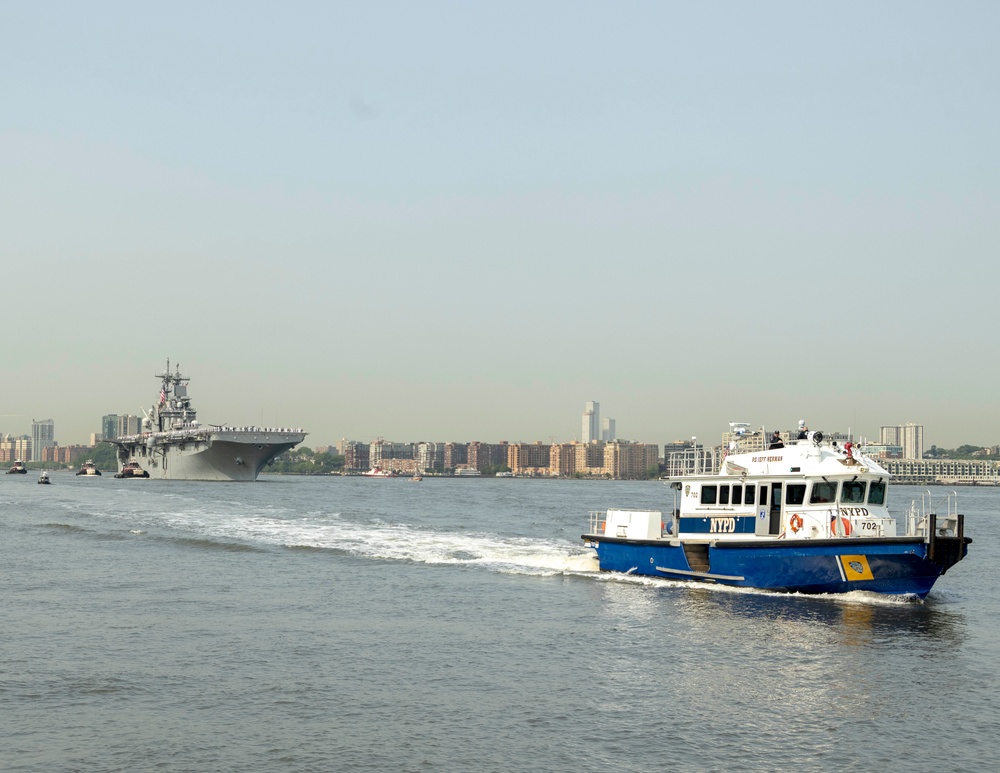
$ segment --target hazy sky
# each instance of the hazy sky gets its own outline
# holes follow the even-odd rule
[[[0,6],[0,245],[6,323],[0,350],[0,432],[29,433],[31,418],[53,418],[60,444],[84,442],[105,413],[134,413],[153,402],[166,358],[181,363],[202,422],[304,426],[311,447],[340,439],[566,441],[579,437],[584,402],[596,399],[624,438],[658,443],[693,436],[716,441],[732,419],[786,429],[804,417],[813,428],[876,436],[880,424],[923,423],[926,445],[1000,444],[997,353],[1000,222],[1000,4],[921,2],[286,2],[278,3],[7,2]]]

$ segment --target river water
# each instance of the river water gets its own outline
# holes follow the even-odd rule
[[[775,771],[987,771],[1000,769],[1000,489],[963,488],[957,494],[972,544],[968,558],[947,572],[924,603],[854,594],[838,597],[788,596],[597,573],[593,553],[581,546],[589,511],[615,506],[669,509],[671,492],[659,483],[485,479],[372,480],[363,478],[263,476],[255,485],[88,478],[55,472],[52,486],[38,486],[36,475],[0,477],[2,616],[0,620],[0,771]],[[891,491],[897,513],[923,490],[898,486]]]

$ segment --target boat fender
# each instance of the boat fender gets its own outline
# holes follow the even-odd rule
[[[850,536],[852,532],[851,522],[845,516],[840,518],[843,528],[844,536]],[[837,526],[836,527],[837,516],[835,515],[831,517],[831,523],[830,527],[832,533],[836,534]]]
[[[790,521],[790,527],[795,534],[801,529],[803,525],[803,521],[802,517],[798,514],[792,514]]]

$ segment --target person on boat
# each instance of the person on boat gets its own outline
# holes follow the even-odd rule
[[[808,433],[809,431],[806,425],[804,420],[799,420],[799,429],[797,437],[798,440],[808,439]]]
[[[769,450],[774,449],[779,449],[784,447],[779,431],[775,430],[770,441]]]

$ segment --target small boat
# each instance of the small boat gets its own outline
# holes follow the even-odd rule
[[[511,471],[507,470],[508,471],[501,471],[496,473],[494,477],[501,478],[513,478],[515,474]]]
[[[101,476],[101,472],[96,466],[93,461],[88,459],[84,463],[81,468],[76,474],[78,476]]]
[[[927,501],[912,504],[904,517],[897,519],[888,512],[889,473],[874,460],[858,454],[850,442],[839,444],[824,439],[822,432],[809,432],[804,438],[767,446],[763,430],[750,436],[738,432],[716,472],[686,474],[666,479],[675,496],[672,511],[612,509],[591,514],[589,531],[581,538],[596,551],[600,570],[664,578],[805,594],[860,591],[925,598],[938,578],[966,556],[971,539],[964,536],[964,516],[958,513],[953,494],[947,496],[946,512],[938,515]]]
[[[138,463],[133,461],[125,464],[119,472],[114,475],[115,478],[150,478],[148,471],[142,469]]]
[[[27,469],[24,462],[19,460],[13,462],[11,467],[8,469],[6,474],[27,474]]]
[[[43,471],[40,475],[38,480],[38,484],[51,484],[51,483],[48,471]]]
[[[392,478],[397,476],[393,471],[386,470],[378,466],[377,466],[367,471],[362,473],[362,476],[377,478]]]
[[[414,473],[414,474],[409,480],[412,482],[419,482],[423,480],[423,476],[422,475],[418,473]]]

